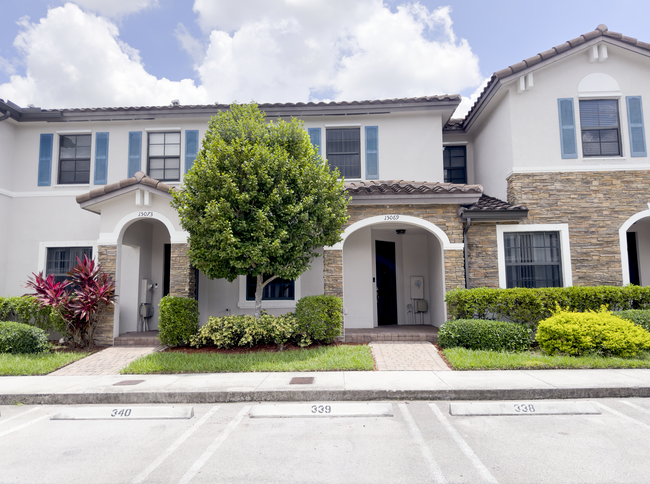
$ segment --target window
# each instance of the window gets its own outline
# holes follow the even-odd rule
[[[55,282],[61,282],[68,278],[67,273],[78,264],[77,257],[83,262],[84,256],[92,259],[92,247],[47,247],[45,276],[54,275]]]
[[[466,146],[445,146],[443,152],[444,178],[444,183],[467,184],[466,163]]]
[[[520,232],[504,234],[505,259],[507,288],[522,287],[529,288],[552,287],[562,287],[561,254],[559,236],[559,232]]]
[[[263,301],[294,300],[294,281],[288,279],[276,278],[263,288]],[[254,301],[257,283],[257,277],[248,275],[246,278],[246,301]],[[266,275],[263,277],[267,278],[270,276]]]
[[[579,102],[580,108],[580,118],[582,138],[583,156],[585,157],[620,156],[621,152],[620,147],[620,141],[618,107],[618,101],[614,99],[607,99],[605,100],[582,100]]]
[[[349,178],[361,178],[360,147],[360,128],[336,128],[336,129],[326,129],[327,160],[331,169],[338,168],[342,177]]]
[[[181,136],[179,132],[169,132],[167,133],[149,133],[149,162],[148,173],[151,178],[161,181],[180,181],[180,148]]]
[[[59,170],[59,184],[88,184],[90,180],[91,139],[90,134],[82,135],[60,135]]]

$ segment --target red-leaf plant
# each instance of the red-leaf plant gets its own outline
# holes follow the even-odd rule
[[[89,347],[93,345],[97,319],[100,312],[105,306],[114,305],[116,301],[115,286],[111,277],[101,271],[101,265],[85,256],[83,261],[77,258],[78,264],[67,273],[71,277],[63,282],[55,282],[53,274],[44,279],[42,272],[38,274],[32,274],[33,278],[27,281],[26,286],[34,290],[33,296],[43,305],[51,306],[56,310],[63,320],[74,344],[80,346]]]

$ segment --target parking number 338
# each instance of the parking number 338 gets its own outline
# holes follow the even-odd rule
[[[514,408],[515,412],[520,413],[535,413],[535,408],[533,404],[514,404]]]

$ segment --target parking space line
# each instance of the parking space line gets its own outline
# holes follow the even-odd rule
[[[1,433],[0,432],[0,437],[4,437],[4,436],[9,434],[26,427],[32,424],[44,419],[49,418],[49,415],[45,415],[20,425],[8,430]]]
[[[17,418],[21,417],[29,413],[37,410],[42,407],[35,407],[28,410],[8,418],[4,419],[0,419],[0,425],[10,421]]]
[[[621,418],[634,423],[650,429],[650,425],[635,419],[613,409],[599,402],[596,402],[596,405],[605,410]]]
[[[636,409],[637,410],[647,414],[650,414],[650,410],[647,409],[627,401],[621,401],[621,403],[622,403]]]
[[[156,459],[131,481],[134,484],[138,484],[142,482],[167,458],[201,426],[221,407],[215,406],[208,411],[203,417],[196,422],[188,429],[176,440]]]
[[[214,453],[217,449],[226,439],[241,421],[248,412],[250,412],[251,406],[249,404],[243,408],[229,424],[223,430],[212,443],[194,463],[191,467],[181,479],[178,484],[187,484],[198,472],[205,463]]]
[[[429,468],[430,473],[433,478],[435,483],[446,484],[448,482],[444,476],[440,467],[436,461],[429,447],[426,443],[419,428],[417,426],[406,405],[401,403],[398,406],[401,412],[414,440],[419,446],[421,453]]]
[[[440,422],[473,465],[480,475],[484,482],[492,484],[498,484],[498,482],[462,437],[458,431],[453,427],[440,410],[435,403],[428,404]]]

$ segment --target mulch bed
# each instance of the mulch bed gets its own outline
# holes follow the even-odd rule
[[[167,352],[181,352],[189,354],[202,353],[240,354],[263,352],[270,352],[274,353],[279,351],[278,345],[257,345],[252,347],[240,347],[228,349],[221,349],[213,347],[192,348],[188,347],[177,347],[164,349]],[[342,343],[336,342],[329,345],[314,344],[305,348],[300,347],[292,344],[285,344],[282,351],[292,350],[312,349],[324,346],[358,345],[358,343]]]

